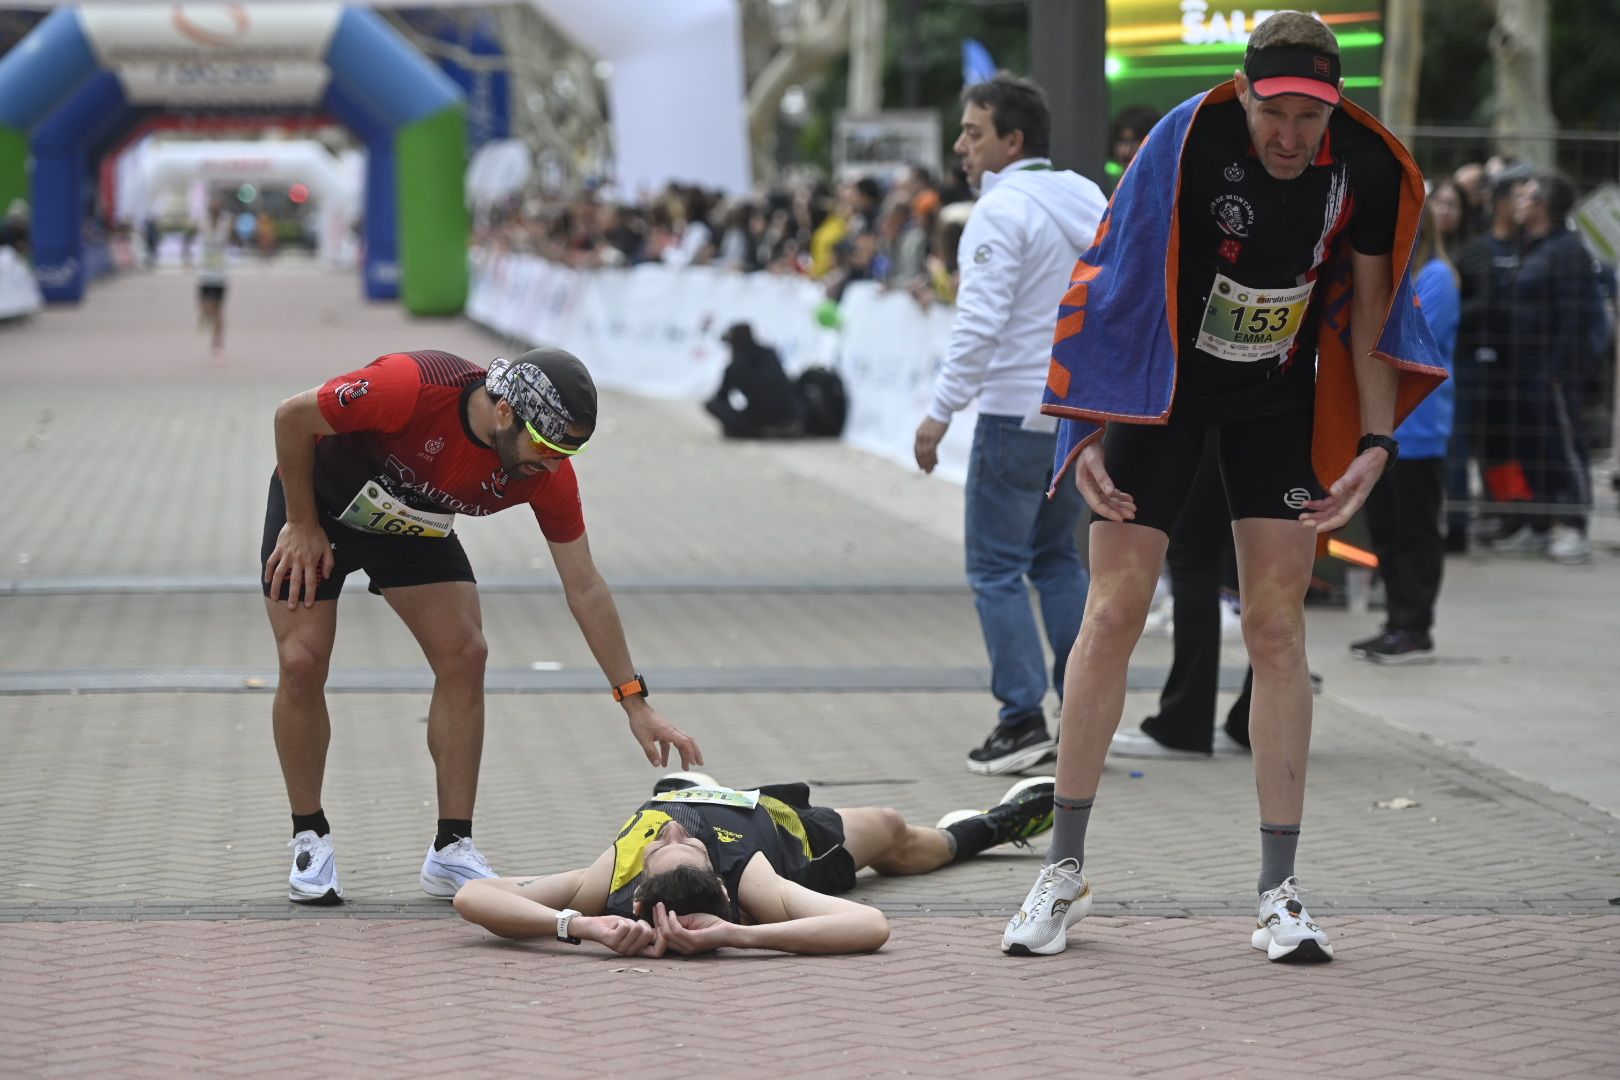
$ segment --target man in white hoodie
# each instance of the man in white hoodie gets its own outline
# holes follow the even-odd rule
[[[916,431],[914,454],[920,469],[931,473],[952,416],[978,398],[978,413],[965,488],[966,566],[990,659],[992,692],[1000,703],[999,720],[989,737],[966,757],[969,772],[994,775],[1026,769],[1042,761],[1055,747],[1046,725],[1043,702],[1049,685],[1061,692],[1064,666],[1079,629],[1089,581],[1075,542],[1084,504],[1069,484],[1047,499],[1055,453],[1055,421],[1039,412],[1049,364],[1056,314],[1078,257],[1090,244],[1106,204],[1096,184],[1072,172],[1054,170],[1048,154],[1050,115],[1043,90],[1032,81],[1003,73],[963,90],[962,133],[955,145],[971,185],[981,193],[959,243],[960,283],[949,350],[939,374],[932,405]],[[1054,659],[1049,667],[1028,595],[1027,579],[1039,593],[1041,618]]]

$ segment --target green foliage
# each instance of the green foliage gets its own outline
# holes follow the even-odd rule
[[[1488,39],[1495,23],[1495,4],[1485,0],[1428,0],[1424,7],[1424,53],[1418,111],[1421,122],[1490,127],[1494,97],[1494,68]],[[1613,128],[1620,123],[1620,96],[1613,91],[1620,68],[1620,13],[1615,0],[1551,0],[1549,43],[1552,107],[1561,127],[1568,129]]]
[[[908,63],[914,66],[917,88],[916,108],[937,110],[941,120],[942,160],[948,165],[955,160],[950,148],[959,133],[963,40],[971,36],[983,43],[999,66],[1019,74],[1029,74],[1028,10],[1024,3],[1010,3],[994,6],[921,0],[916,3],[915,52],[908,54],[907,16],[908,0],[889,0],[883,94],[886,109],[906,108],[905,91]],[[847,102],[848,60],[843,58],[829,65],[811,100],[810,117],[798,137],[798,147],[803,160],[829,169],[834,118]]]

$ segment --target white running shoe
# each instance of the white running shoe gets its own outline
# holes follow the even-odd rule
[[[316,905],[333,905],[343,902],[343,893],[336,870],[334,849],[330,835],[319,836],[312,829],[297,833],[287,844],[293,851],[293,863],[289,878],[289,899],[293,902]]]
[[[1256,930],[1252,933],[1251,944],[1253,948],[1267,951],[1269,960],[1283,962],[1326,962],[1332,959],[1333,951],[1326,932],[1312,921],[1299,899],[1299,882],[1292,875],[1276,888],[1263,893],[1260,898]]]
[[[1117,730],[1111,740],[1108,753],[1113,757],[1137,759],[1207,759],[1208,755],[1201,752],[1169,747],[1159,742],[1150,735],[1138,728],[1133,730]]]
[[[1051,955],[1063,952],[1067,944],[1067,931],[1089,913],[1092,905],[1092,893],[1080,871],[1079,863],[1071,858],[1044,866],[1018,913],[1009,920],[1001,942],[1002,952],[1014,955]]]
[[[1547,556],[1554,561],[1572,564],[1590,562],[1592,555],[1592,544],[1587,534],[1572,526],[1560,524],[1552,528],[1546,552]]]
[[[462,838],[438,851],[430,843],[420,875],[421,887],[428,896],[451,900],[461,886],[472,880],[498,876],[474,845],[470,838]]]

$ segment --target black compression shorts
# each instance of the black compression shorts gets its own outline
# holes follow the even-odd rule
[[[458,537],[453,532],[446,538],[401,537],[366,533],[341,524],[322,512],[322,525],[332,545],[335,560],[332,574],[317,585],[316,600],[332,600],[340,596],[346,576],[356,570],[364,570],[370,579],[369,591],[380,595],[383,589],[446,582],[476,582],[472,568]],[[261,577],[286,519],[285,494],[278,474],[271,475],[261,548]],[[261,590],[267,598],[270,594],[270,583],[261,579]],[[287,600],[289,586],[284,583],[278,599]]]
[[[218,301],[224,299],[226,288],[224,284],[201,284],[198,288],[198,294],[200,298],[214,300]]]
[[[1307,396],[1297,396],[1283,412],[1234,420],[1222,418],[1218,409],[1176,406],[1167,425],[1109,423],[1103,441],[1105,468],[1116,487],[1134,498],[1137,510],[1133,523],[1170,533],[1186,499],[1205,448],[1206,432],[1214,428],[1226,501],[1231,521],[1247,518],[1298,520],[1307,499],[1318,499],[1324,495],[1311,462],[1314,400]]]

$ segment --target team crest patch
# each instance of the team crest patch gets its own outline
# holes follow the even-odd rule
[[[424,446],[424,453],[431,456],[436,455],[444,449],[445,441],[442,437],[436,437],[427,441]]]
[[[1248,200],[1233,194],[1222,194],[1210,203],[1210,210],[1221,230],[1228,235],[1246,239],[1254,219],[1253,207]]]
[[[974,251],[974,261],[976,265],[983,265],[989,262],[992,254],[991,249],[988,245],[981,245]]]
[[[1226,262],[1235,265],[1239,260],[1243,247],[1242,243],[1234,238],[1228,238],[1220,243],[1217,254]]]
[[[1244,171],[1239,164],[1233,163],[1226,167],[1224,171],[1224,176],[1227,181],[1233,183],[1237,183],[1241,181],[1245,175]]]
[[[336,403],[340,407],[346,407],[366,394],[369,390],[369,380],[360,379],[339,386],[335,392]]]

